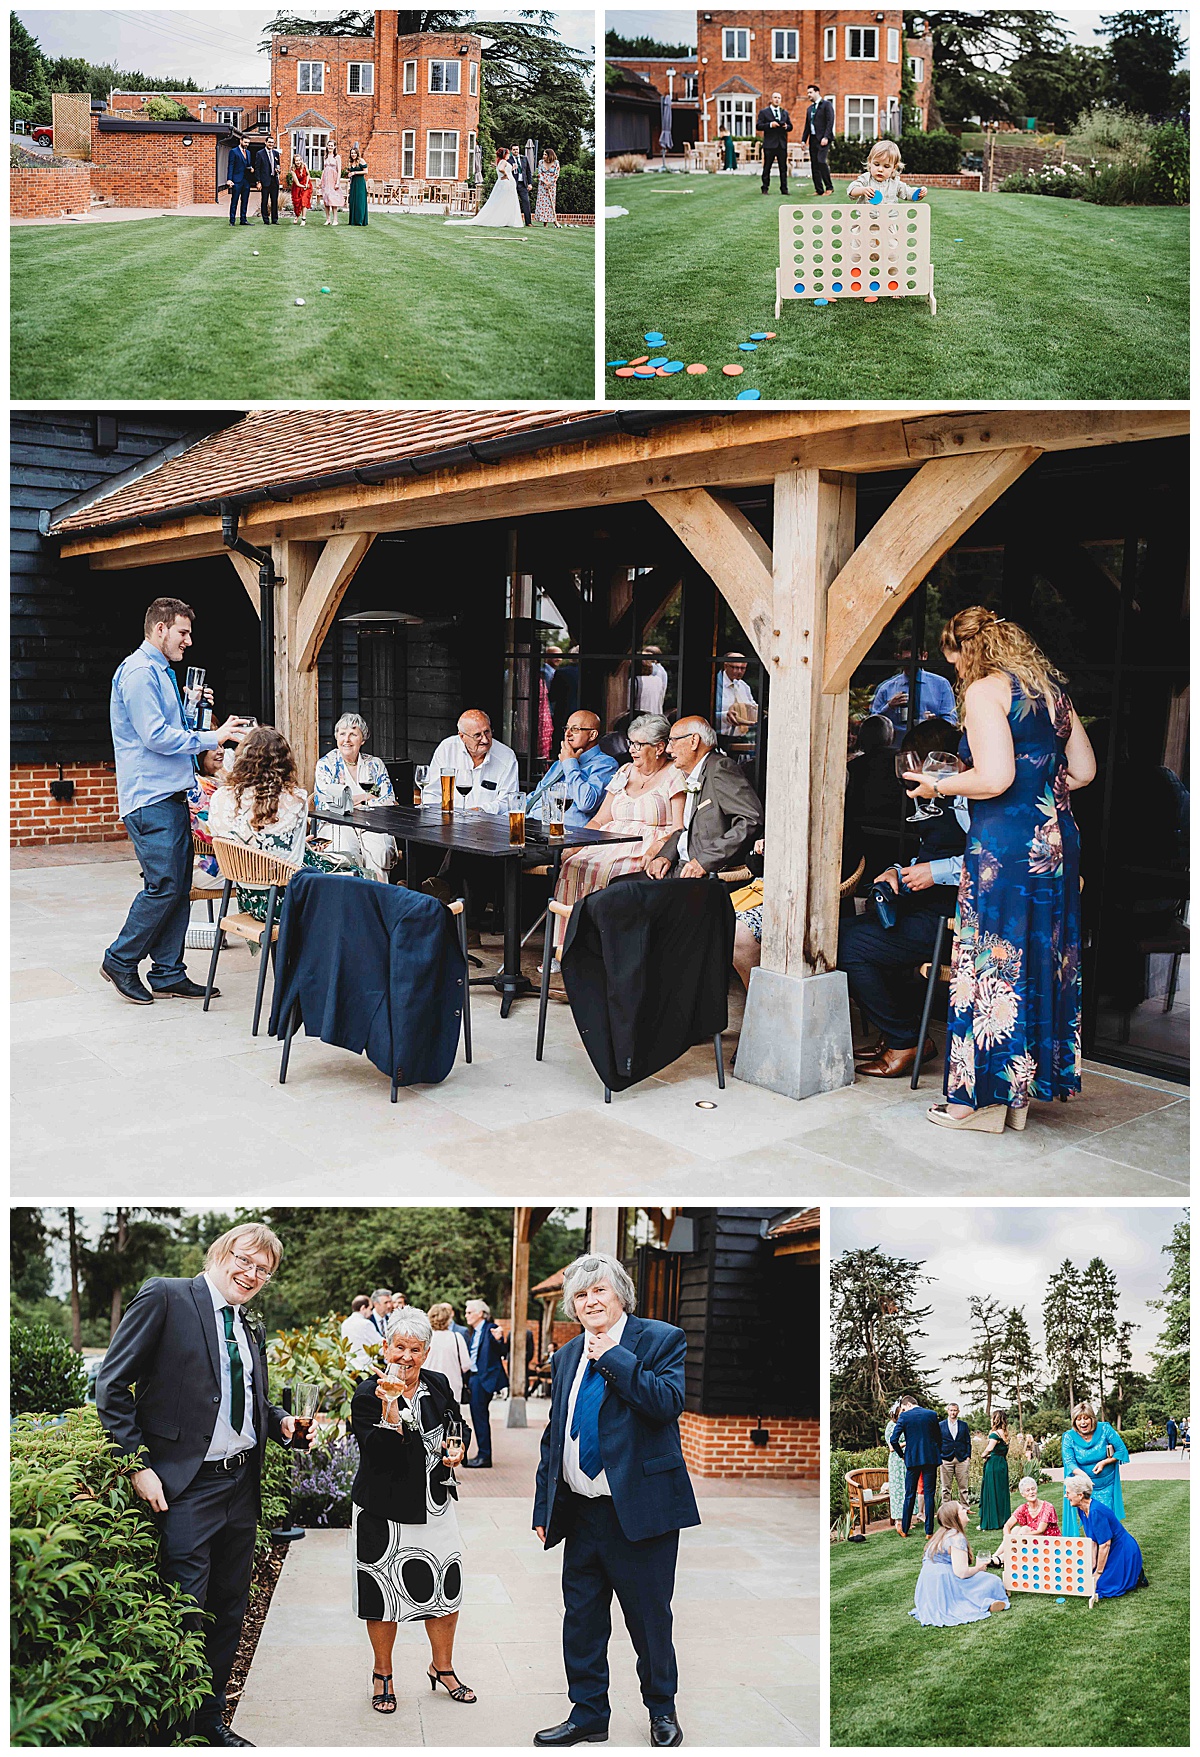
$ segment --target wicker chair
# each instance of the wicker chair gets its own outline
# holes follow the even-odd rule
[[[199,901],[206,902],[209,923],[213,922],[213,905],[216,894],[214,890],[193,885],[189,892],[189,904]],[[212,843],[194,834],[192,838],[194,858],[204,858],[212,853]]]
[[[879,1508],[884,1508],[887,1524],[891,1525],[891,1504],[888,1483],[888,1471],[886,1467],[869,1467],[848,1471],[845,1476],[850,1510],[859,1529],[866,1536],[871,1529],[871,1513]],[[883,1522],[876,1520],[875,1525],[880,1526]]]
[[[275,943],[278,937],[278,910],[281,894],[297,870],[277,857],[239,844],[214,838],[212,846],[224,881],[217,932],[210,965],[203,1011],[209,1010],[224,933],[230,933],[259,946],[261,957],[251,1035],[257,1035],[265,987],[268,953],[274,963]],[[268,887],[266,921],[260,921],[246,911],[228,912],[234,883]]]

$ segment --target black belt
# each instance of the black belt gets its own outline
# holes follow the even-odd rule
[[[200,1468],[200,1473],[217,1474],[230,1474],[239,1469],[254,1456],[254,1450],[247,1450],[241,1454],[224,1459],[205,1461]]]

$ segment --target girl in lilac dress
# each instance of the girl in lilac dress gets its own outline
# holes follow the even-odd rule
[[[332,140],[326,151],[320,183],[320,194],[325,213],[325,224],[336,226],[338,212],[343,205],[344,198],[341,187],[342,161]]]
[[[1008,1608],[1009,1601],[1001,1580],[987,1573],[987,1562],[973,1559],[966,1535],[967,1510],[956,1502],[944,1502],[936,1514],[938,1528],[926,1547],[915,1591],[915,1608],[909,1613],[924,1627],[950,1627],[986,1620],[990,1613]]]

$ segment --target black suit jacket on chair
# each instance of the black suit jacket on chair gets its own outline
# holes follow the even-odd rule
[[[128,1456],[144,1446],[148,1463],[160,1477],[168,1505],[192,1482],[209,1449],[219,1413],[221,1383],[219,1350],[225,1346],[207,1281],[202,1274],[192,1279],[155,1277],[145,1283],[129,1305],[106,1352],[96,1386],[97,1413],[117,1452]],[[260,1327],[246,1321],[255,1349],[252,1393],[259,1473],[268,1437],[283,1443],[280,1423],[285,1411],[268,1403],[265,1337]]]
[[[786,146],[788,135],[792,127],[791,119],[786,109],[780,106],[780,118],[777,122],[772,115],[772,107],[768,104],[759,112],[756,123],[756,131],[762,132],[764,146]]]

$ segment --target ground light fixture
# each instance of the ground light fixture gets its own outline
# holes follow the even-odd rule
[[[716,1102],[711,1100],[702,1100],[695,1103],[695,1107],[706,1110],[714,1110],[719,1107]]]

